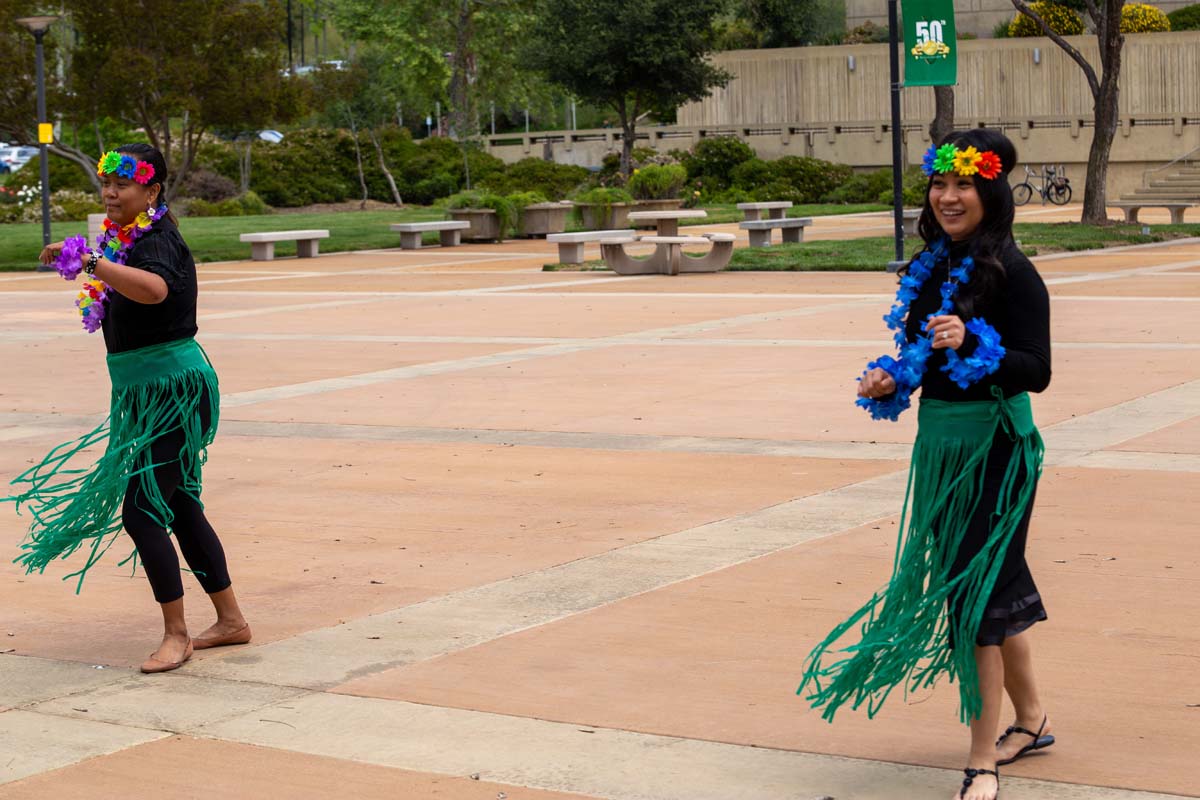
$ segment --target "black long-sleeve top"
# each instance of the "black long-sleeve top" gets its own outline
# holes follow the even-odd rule
[[[967,290],[963,288],[956,297],[955,312],[965,322],[975,317],[983,317],[1000,335],[1000,341],[1006,352],[997,371],[965,389],[960,389],[941,368],[946,364],[946,349],[935,349],[928,362],[920,397],[951,401],[992,400],[991,387],[999,386],[1007,398],[1022,392],[1041,392],[1049,385],[1051,375],[1050,321],[1049,298],[1044,282],[1030,261],[1011,241],[999,258],[1005,270],[1004,278],[986,296],[965,304],[960,297]],[[941,306],[940,288],[947,279],[950,269],[957,266],[967,253],[967,244],[955,242],[951,245],[949,263],[944,261],[935,268],[911,306],[906,323],[907,336],[911,342],[923,328],[926,318]],[[969,356],[975,348],[977,338],[967,331],[965,343],[957,351],[961,357]]]
[[[196,310],[197,300],[197,274],[194,260],[176,225],[167,218],[162,218],[134,242],[126,258],[126,265],[151,272],[163,278],[168,288],[168,295],[162,302],[155,304],[137,303],[110,289],[107,311],[101,325],[108,353],[118,353],[196,336],[197,328]]]

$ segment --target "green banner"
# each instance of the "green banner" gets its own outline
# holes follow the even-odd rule
[[[902,0],[904,35],[904,76],[903,81],[905,86],[925,86],[954,85],[957,80],[957,42],[955,32],[953,0]]]

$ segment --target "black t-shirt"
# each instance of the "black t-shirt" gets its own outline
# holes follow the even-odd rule
[[[928,361],[920,397],[952,401],[992,400],[991,387],[999,386],[1007,398],[1022,392],[1041,392],[1049,385],[1051,374],[1049,297],[1044,283],[1035,268],[1014,243],[1010,243],[998,257],[1005,270],[1004,278],[985,297],[977,299],[968,311],[957,296],[955,312],[966,322],[974,317],[981,317],[998,332],[1006,352],[997,371],[965,389],[959,388],[941,368],[946,364],[946,349],[935,349]],[[911,342],[924,326],[926,317],[936,312],[941,305],[940,288],[947,279],[951,265],[957,266],[967,254],[967,243],[952,243],[949,262],[943,262],[935,268],[911,306],[906,323],[906,332]],[[957,351],[960,356],[970,356],[977,343],[975,335],[967,331],[966,341]]]
[[[194,260],[176,225],[167,218],[163,218],[136,240],[127,256],[126,265],[151,272],[163,278],[168,288],[168,295],[162,302],[155,304],[142,304],[129,299],[110,289],[108,308],[101,324],[108,353],[118,353],[196,336],[197,275]]]

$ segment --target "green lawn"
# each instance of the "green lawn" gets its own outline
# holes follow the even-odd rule
[[[198,263],[250,258],[250,246],[238,241],[238,234],[258,231],[300,229],[329,229],[331,237],[320,242],[321,252],[332,252],[399,247],[399,236],[388,229],[389,223],[437,220],[445,217],[444,209],[436,207],[407,207],[403,209],[317,213],[294,213],[222,218],[186,218],[181,221],[181,229]],[[30,270],[35,268],[42,241],[40,224],[0,224],[0,271]],[[815,205],[796,207],[792,216],[806,216],[886,210],[884,206],[862,205],[844,206]],[[744,215],[733,205],[706,207],[709,222],[719,223],[740,221]],[[86,222],[52,223],[52,241],[59,241],[68,236],[86,233]],[[276,256],[295,256],[295,244],[286,242],[276,245]],[[435,243],[438,237],[435,233],[426,235],[426,243]],[[581,230],[571,221],[567,230]]]

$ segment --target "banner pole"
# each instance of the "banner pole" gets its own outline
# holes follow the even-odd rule
[[[901,108],[899,62],[899,26],[897,0],[888,0],[890,77],[891,83],[891,122],[892,144],[895,252],[895,262],[902,262],[904,258],[902,147]]]

